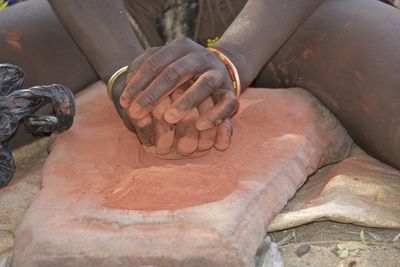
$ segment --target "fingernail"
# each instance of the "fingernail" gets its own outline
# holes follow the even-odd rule
[[[176,123],[181,119],[178,117],[179,113],[178,110],[175,108],[168,108],[164,115],[164,118],[167,122],[172,123]]]
[[[129,116],[135,119],[140,119],[142,118],[147,114],[145,109],[139,105],[134,103],[133,102],[129,108]]]
[[[156,142],[157,148],[156,147],[156,152],[161,155],[164,155],[170,152],[172,146],[174,141],[174,132],[168,132],[170,133],[165,133],[158,138]]]
[[[222,151],[224,151],[228,149],[231,143],[231,141],[229,137],[228,139],[223,141],[224,142],[217,142],[214,146],[217,150]]]
[[[209,129],[211,129],[213,126],[210,121],[203,119],[201,119],[196,122],[196,126],[197,130],[202,131]]]
[[[214,144],[215,143],[211,140],[199,140],[199,145],[198,143],[197,151],[201,152],[202,151],[209,150]]]
[[[122,94],[124,95],[121,95],[120,99],[120,103],[121,107],[126,108],[128,107],[128,100],[126,96],[127,95]]]
[[[161,147],[157,146],[156,149],[156,153],[160,155],[164,155],[169,153],[168,152],[170,151],[170,148],[168,147]]]
[[[177,141],[177,149],[178,153],[185,156],[190,154],[196,151],[197,145],[198,144],[197,140],[194,139],[189,137],[183,137]]]
[[[143,128],[150,126],[152,123],[153,122],[151,117],[150,116],[139,120],[136,120],[135,122],[138,127]]]

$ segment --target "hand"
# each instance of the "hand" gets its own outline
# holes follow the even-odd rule
[[[214,106],[211,97],[209,97],[196,108],[191,109],[189,113],[176,124],[172,124],[165,120],[164,116],[165,112],[171,106],[173,101],[177,99],[183,95],[188,85],[184,85],[174,90],[174,91],[171,95],[164,98],[154,109],[151,114],[153,118],[155,130],[155,147],[157,154],[161,155],[172,154],[172,155],[177,153],[183,156],[196,156],[195,152],[202,152],[208,150],[214,146],[217,150],[224,150],[228,148],[231,142],[232,130],[232,126],[228,120],[216,127],[202,131],[198,131],[195,126],[200,115],[206,113]]]
[[[136,133],[138,138],[141,143],[164,158],[179,158],[179,155],[184,156],[196,156],[200,153],[193,152],[202,152],[214,147],[219,150],[224,150],[228,148],[231,141],[232,131],[232,127],[228,119],[217,127],[198,132],[195,126],[200,114],[204,114],[214,107],[213,101],[210,96],[196,108],[192,109],[183,119],[176,124],[171,124],[165,120],[164,115],[166,110],[171,106],[172,102],[180,97],[194,82],[190,82],[175,89],[171,95],[166,97],[160,102],[156,106],[149,116],[139,120],[132,120],[127,113],[128,109],[123,109],[119,104],[119,99],[124,86],[123,80],[117,80],[114,86],[113,95],[114,103],[120,116],[128,129]]]
[[[187,38],[180,38],[163,47],[149,49],[129,65],[127,83],[125,88],[120,98],[121,107],[126,109],[130,118],[134,120],[141,120],[147,118],[156,105],[164,98],[172,93],[174,89],[192,80],[196,81],[180,97],[175,99],[165,113],[164,117],[166,121],[172,124],[179,122],[194,108],[198,106],[211,95],[214,105],[210,110],[200,116],[195,126],[200,132],[219,125],[235,112],[238,104],[232,88],[232,83],[225,65],[213,54],[205,48]]]
[[[176,151],[184,156],[197,151],[205,151],[213,146],[220,150],[224,150],[229,146],[232,133],[232,128],[227,118],[237,109],[237,102],[231,88],[232,84],[225,66],[219,59],[206,49],[188,39],[180,39],[163,48],[151,48],[131,63],[128,70],[128,75],[125,89],[120,98],[120,103],[131,123],[135,126],[138,137],[142,144],[149,146],[156,145],[158,154],[164,154],[171,150],[175,139]]]

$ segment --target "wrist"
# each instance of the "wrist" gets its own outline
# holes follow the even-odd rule
[[[125,85],[125,81],[127,77],[127,73],[126,72],[121,74],[110,84],[110,79],[111,81],[112,77],[106,81],[105,82],[107,86],[107,93],[109,98],[113,104],[120,116],[122,112],[122,108],[120,104],[120,96],[122,95]]]
[[[232,62],[236,68],[239,74],[240,81],[240,85],[242,89],[242,92],[248,87],[251,82],[251,79],[248,71],[249,67],[246,61],[246,58],[242,52],[243,50],[240,44],[232,42],[227,42],[222,39],[212,45],[211,48],[215,48],[228,57]]]
[[[120,97],[122,94],[125,87],[125,82],[127,77],[127,73],[123,73],[115,80],[111,93],[111,100],[118,114],[122,120],[127,129],[131,131],[136,133],[135,127],[133,125],[130,121],[130,119],[126,112],[124,112],[120,104]]]
[[[113,91],[115,82],[117,82],[117,81],[122,75],[126,74],[127,70],[128,70],[128,66],[124,66],[116,71],[115,72],[109,79],[107,83],[107,93],[110,99],[113,100]]]
[[[208,47],[207,49],[212,52],[215,56],[221,60],[225,66],[231,79],[232,83],[232,87],[235,95],[237,99],[239,99],[241,92],[241,87],[240,76],[236,67],[230,59],[223,53],[219,50],[212,47]]]

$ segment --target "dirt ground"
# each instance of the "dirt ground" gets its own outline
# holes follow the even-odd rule
[[[282,257],[283,265],[287,267],[296,267],[309,266],[322,267],[339,266],[348,267],[363,266],[400,267],[400,230],[369,228],[346,224],[325,221],[323,222],[315,222],[286,230],[269,233],[268,235],[277,246]],[[41,140],[14,152],[18,170],[11,184],[0,191],[0,267],[5,267],[9,265],[14,239],[14,232],[25,211],[36,192],[40,191],[40,168],[43,164],[47,154],[49,139],[45,138]],[[278,264],[262,264],[260,260],[258,266],[283,266]],[[261,249],[259,255],[265,254]]]
[[[400,230],[369,228],[348,224],[326,221],[322,222],[315,222],[290,229],[267,234],[276,242],[283,259],[284,266],[289,267],[318,266],[331,267],[347,267],[374,266],[396,267],[400,266]]]

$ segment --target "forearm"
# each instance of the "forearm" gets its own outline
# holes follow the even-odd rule
[[[127,64],[143,52],[143,50],[132,29],[127,19],[122,5],[122,1],[108,0],[82,0],[50,0],[49,2],[74,40],[85,55],[99,76],[105,81],[118,69]]]
[[[212,45],[226,54],[233,62],[238,70],[241,80],[242,88],[248,87],[263,66],[294,32],[319,5],[321,1],[317,0],[250,0],[236,19],[226,31],[220,40]]]

